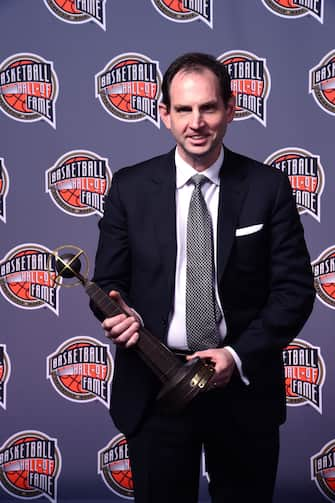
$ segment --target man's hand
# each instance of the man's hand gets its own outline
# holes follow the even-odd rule
[[[139,338],[139,334],[138,331],[141,324],[133,310],[126,304],[118,292],[112,289],[109,293],[109,295],[129,316],[125,314],[121,314],[105,319],[102,324],[102,328],[104,329],[106,337],[110,339],[117,345],[123,346],[128,348],[136,344]]]
[[[210,382],[210,387],[212,388],[223,387],[228,384],[230,380],[235,369],[236,365],[235,361],[232,355],[227,349],[223,348],[216,348],[196,352],[192,355],[188,356],[187,359],[189,360],[193,358],[198,357],[209,360],[215,365],[215,373]]]

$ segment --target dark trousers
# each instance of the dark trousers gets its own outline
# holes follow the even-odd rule
[[[277,470],[279,449],[279,430],[277,426],[257,428],[248,424],[248,417],[239,422],[231,416],[224,390],[212,390],[199,395],[183,412],[173,415],[162,415],[156,409],[145,419],[139,431],[128,439],[130,459],[134,483],[136,503],[198,503],[201,452],[203,447],[205,452],[206,468],[209,479],[209,491],[212,503],[271,503]]]

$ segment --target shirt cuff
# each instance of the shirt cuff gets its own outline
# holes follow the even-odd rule
[[[247,378],[243,372],[242,367],[242,363],[240,358],[234,349],[229,346],[225,346],[224,348],[228,350],[231,354],[234,360],[240,375],[241,380],[245,383],[243,384],[249,385],[250,383],[249,379]]]

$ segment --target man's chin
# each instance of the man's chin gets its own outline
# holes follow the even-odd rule
[[[216,148],[212,148],[200,146],[198,147],[193,147],[185,151],[191,157],[195,159],[205,159],[210,157],[215,156],[215,154]]]
[[[201,155],[201,156],[205,155],[210,152],[211,148],[211,146],[210,145],[205,143],[201,144],[194,144],[190,143],[186,145],[185,151],[189,153],[191,155]]]

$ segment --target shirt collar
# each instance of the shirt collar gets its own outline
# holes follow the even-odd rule
[[[178,189],[185,185],[190,179],[193,176],[198,172],[183,159],[180,155],[177,148],[175,150],[176,178],[176,185],[177,189]],[[203,174],[214,184],[219,186],[220,184],[219,174],[224,158],[224,150],[222,146],[218,159],[210,166],[205,170],[200,173]]]

